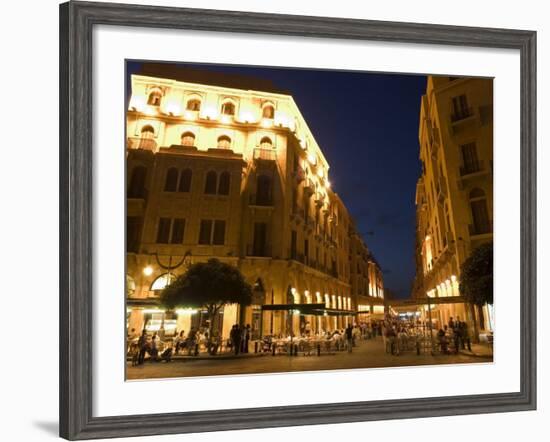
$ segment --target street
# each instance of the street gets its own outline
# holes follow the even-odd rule
[[[493,359],[490,349],[485,345],[472,345],[472,352],[464,352],[448,355],[438,354],[434,355],[426,354],[417,355],[415,351],[404,352],[397,356],[386,353],[382,339],[378,338],[369,340],[360,340],[351,353],[344,351],[329,355],[328,354],[305,356],[301,354],[297,356],[279,355],[273,356],[269,353],[259,354],[251,354],[235,357],[186,358],[169,362],[152,362],[146,361],[143,365],[132,367],[130,362],[127,363],[127,380],[159,378],[266,373],[342,369],[361,368],[373,368],[399,366],[432,365],[466,363],[490,363]]]

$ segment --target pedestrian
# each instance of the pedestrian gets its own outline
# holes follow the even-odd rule
[[[446,354],[448,354],[448,347],[446,333],[447,326],[444,326],[444,330],[440,328],[437,334],[439,342],[440,348],[441,353]]]
[[[471,352],[471,341],[467,325],[465,322],[461,322],[462,334],[462,340],[464,345],[464,342],[467,346],[469,352]]]
[[[239,325],[235,324],[232,329],[231,332],[230,336],[233,344],[234,354],[237,355],[239,354],[241,347],[242,334],[242,330],[240,329]]]
[[[160,341],[156,332],[155,331],[152,337],[149,353],[151,357],[151,361],[157,361],[158,359],[158,355],[159,343]]]
[[[174,341],[174,352],[177,356],[177,354],[180,349],[184,349],[186,347],[186,343],[185,332],[183,329],[177,336]]]
[[[353,340],[353,328],[350,323],[345,330],[346,341],[348,353],[350,353],[352,352]]]
[[[453,317],[450,317],[448,323],[448,328],[452,330],[453,330],[455,326],[455,321],[454,323]]]
[[[147,333],[145,329],[143,329],[142,333],[138,340],[138,344],[139,352],[137,364],[140,365],[144,363],[145,353],[146,355],[147,349]]]
[[[249,343],[251,336],[251,328],[250,324],[247,324],[245,328],[243,330],[243,336],[241,337],[242,343],[242,353],[248,353],[249,351]]]
[[[197,352],[196,350],[197,342],[197,333],[196,328],[192,327],[187,338],[186,345],[187,345],[188,355],[189,357],[193,351],[196,356]]]

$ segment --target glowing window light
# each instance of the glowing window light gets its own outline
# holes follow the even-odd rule
[[[253,115],[251,111],[247,110],[243,110],[240,114],[239,116],[239,120],[242,122],[247,123],[254,123],[256,120],[255,116]]]
[[[196,111],[194,111],[186,110],[184,113],[184,118],[187,120],[193,121],[196,120],[197,116],[197,115]]]
[[[149,116],[153,116],[157,114],[157,109],[151,106],[147,106],[143,109],[143,113]]]
[[[157,278],[152,284],[150,290],[154,291],[158,290],[162,290],[171,283],[173,279],[175,279],[174,275],[169,273],[165,273]]]
[[[168,102],[165,106],[165,113],[169,114],[170,115],[177,116],[181,114],[182,110],[181,106],[179,103],[171,101],[172,102]]]
[[[213,120],[217,119],[219,114],[218,113],[217,109],[211,106],[205,106],[202,112],[202,118],[208,119],[209,120]]]
[[[313,165],[315,165],[317,161],[315,155],[311,153],[309,153],[307,158],[308,158],[309,163]]]
[[[190,315],[198,313],[198,311],[197,309],[189,308],[183,308],[181,309],[177,309],[176,312],[177,315]]]
[[[141,95],[133,95],[130,101],[129,106],[130,110],[133,110],[141,112],[144,110],[145,106],[145,98]]]

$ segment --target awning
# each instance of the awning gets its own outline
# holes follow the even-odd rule
[[[270,304],[262,305],[262,311],[298,311],[300,315],[332,316],[346,316],[355,315],[357,311],[326,308],[324,304],[321,303],[317,304]]]

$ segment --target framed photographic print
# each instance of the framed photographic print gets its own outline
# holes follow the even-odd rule
[[[61,279],[60,302],[60,435],[70,440],[527,410],[536,408],[535,32],[527,31],[80,2],[69,2],[60,6],[60,213]]]

